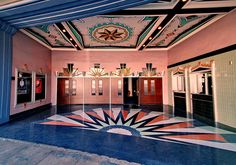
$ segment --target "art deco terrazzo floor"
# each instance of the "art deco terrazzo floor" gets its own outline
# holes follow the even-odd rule
[[[65,109],[59,113],[48,111],[32,117],[7,124],[0,127],[0,136],[2,137],[52,145],[72,149],[84,151],[144,164],[233,164],[236,160],[236,133],[231,132],[206,125],[194,120],[180,117],[173,117],[165,113],[156,111],[150,111],[148,108],[134,109],[119,107],[112,108],[104,107],[100,108],[98,107],[88,107],[84,111],[77,107],[69,111]]]

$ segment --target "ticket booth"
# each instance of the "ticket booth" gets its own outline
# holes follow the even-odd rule
[[[208,123],[210,124],[215,123],[214,105],[213,88],[213,76],[212,72],[214,68],[213,67],[212,62],[207,63],[203,63],[199,62],[197,65],[191,68],[190,79],[191,104],[193,117],[194,118],[195,118]]]
[[[185,71],[184,69],[179,67],[174,71],[172,73],[172,88],[173,96],[174,114],[175,116],[179,116],[186,117],[187,115],[187,106],[186,89],[186,85],[185,81],[186,77],[185,75]]]

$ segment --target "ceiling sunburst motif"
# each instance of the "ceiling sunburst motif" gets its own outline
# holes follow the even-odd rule
[[[98,24],[91,28],[89,28],[89,32],[90,38],[97,41],[98,42],[108,44],[113,44],[122,42],[126,41],[131,37],[133,33],[133,29],[130,27],[126,25],[119,23],[107,22],[109,23]]]

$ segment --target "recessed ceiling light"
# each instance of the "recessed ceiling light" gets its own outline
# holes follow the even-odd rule
[[[149,40],[152,40],[154,38],[150,37],[149,36]]]
[[[75,47],[78,47],[77,43],[76,45],[75,43]]]
[[[159,26],[158,29],[159,30],[163,27]]]
[[[66,30],[64,29],[61,31],[66,32]]]
[[[182,2],[186,2],[188,0],[182,0]]]
[[[146,45],[143,45],[144,48]]]
[[[71,41],[74,39],[70,38],[70,42]]]

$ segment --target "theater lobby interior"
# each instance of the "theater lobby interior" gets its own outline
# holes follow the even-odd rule
[[[0,0],[0,165],[134,165],[138,164],[151,165],[234,165],[236,160],[236,0],[63,0]]]

